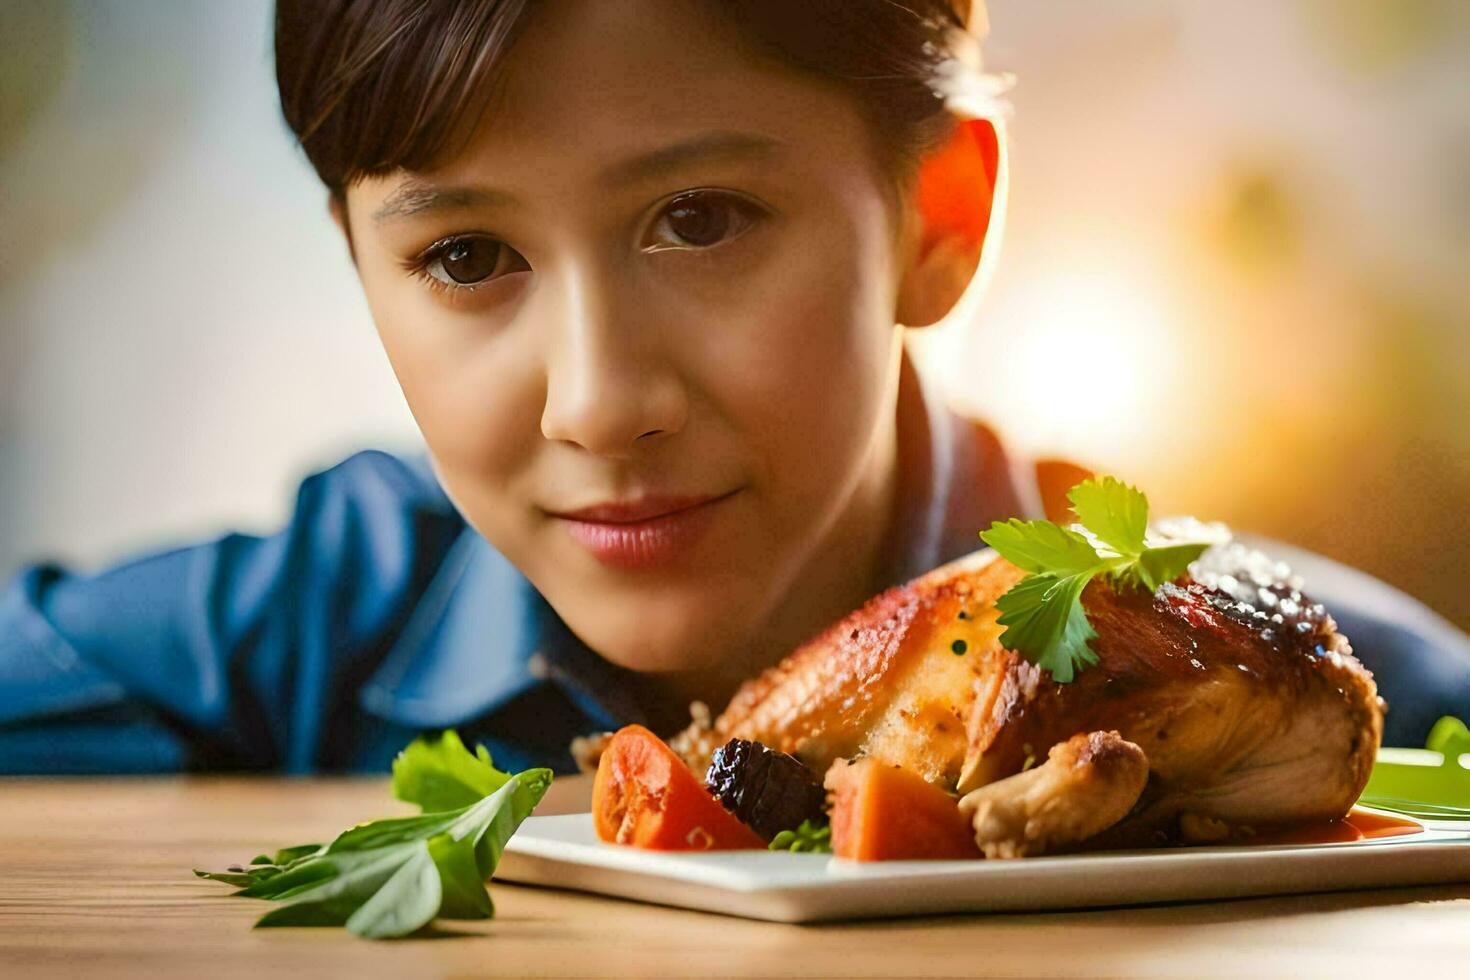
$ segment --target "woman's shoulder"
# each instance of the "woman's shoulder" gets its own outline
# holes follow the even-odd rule
[[[1055,521],[1072,520],[1067,494],[1078,483],[1095,475],[1093,469],[1076,461],[1056,455],[1027,453],[1008,443],[993,425],[982,419],[951,410],[972,458],[971,465],[962,469],[969,470],[969,485],[957,487],[961,495],[969,494],[981,498],[981,508],[989,512],[994,521],[1016,516],[1025,519],[1046,518]]]
[[[930,512],[934,521],[940,525],[937,551],[928,562],[928,567],[966,555],[980,548],[979,533],[998,521],[1046,519],[1071,522],[1067,492],[1080,481],[1094,475],[1089,467],[1059,456],[1026,452],[985,420],[947,406],[936,418],[946,437],[936,439]]]
[[[393,451],[374,448],[356,451],[327,467],[313,472],[302,481],[302,492],[324,492],[360,500],[378,500],[407,510],[454,513],[453,505],[436,478],[426,451]]]

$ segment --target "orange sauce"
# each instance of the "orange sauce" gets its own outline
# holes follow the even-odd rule
[[[1359,829],[1365,839],[1401,836],[1422,832],[1424,828],[1420,823],[1408,818],[1373,813],[1355,808],[1350,813],[1347,820]]]
[[[1254,835],[1241,843],[1253,845],[1308,844],[1346,843],[1414,834],[1424,831],[1422,825],[1410,819],[1374,813],[1355,808],[1345,818],[1328,822],[1268,830]]]

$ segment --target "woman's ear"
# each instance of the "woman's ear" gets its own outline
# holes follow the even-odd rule
[[[920,327],[936,323],[953,309],[977,270],[991,217],[999,162],[999,141],[994,125],[986,120],[959,120],[946,142],[929,153],[920,164],[913,196],[911,220],[917,222],[917,233],[899,287],[896,320],[905,326]]]

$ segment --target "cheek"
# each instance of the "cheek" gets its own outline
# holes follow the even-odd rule
[[[721,325],[704,352],[707,386],[758,458],[764,482],[777,491],[792,520],[810,519],[823,500],[840,494],[862,462],[885,406],[886,385],[895,336],[889,253],[883,239],[881,214],[866,216],[851,207],[808,220],[806,233],[793,230],[777,254],[757,274],[742,281],[742,299],[711,321]]]
[[[538,352],[518,349],[527,339],[485,315],[448,309],[420,283],[397,270],[363,267],[364,286],[383,346],[412,413],[436,462],[445,487],[473,524],[484,532],[508,519],[496,516],[497,501],[502,510],[524,461],[534,453],[539,436],[540,391],[532,365]]]

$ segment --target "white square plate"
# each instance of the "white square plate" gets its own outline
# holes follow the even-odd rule
[[[502,879],[756,919],[788,922],[948,913],[1072,908],[1470,881],[1470,823],[1424,822],[1425,832],[1349,843],[1187,848],[1102,853],[999,861],[903,861],[857,864],[820,855],[743,851],[704,853],[653,852],[603,843],[596,838],[589,813],[528,818],[509,843],[495,876]]]

